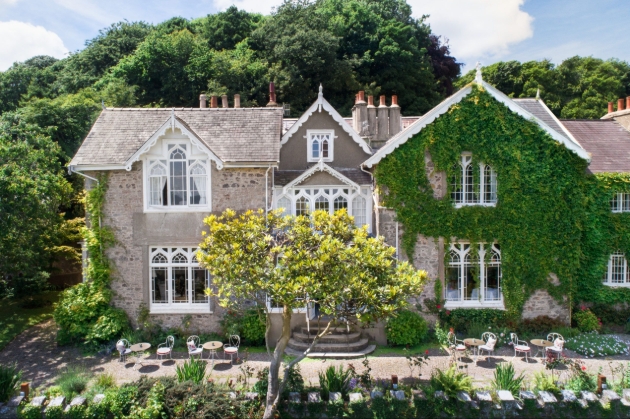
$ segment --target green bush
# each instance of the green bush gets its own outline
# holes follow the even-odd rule
[[[395,345],[405,345],[414,346],[420,343],[427,337],[428,331],[428,326],[426,320],[416,313],[408,310],[402,310],[394,317],[387,322],[386,329],[387,338],[389,343]]]
[[[344,371],[343,366],[339,365],[337,368],[330,366],[323,372],[318,373],[322,396],[326,401],[329,397],[330,392],[341,392],[344,397],[348,394],[348,387],[352,372],[353,371],[349,368]]]
[[[435,391],[443,391],[448,397],[456,397],[458,392],[463,391],[467,393],[471,392],[473,388],[472,383],[472,378],[464,373],[458,372],[456,365],[452,365],[445,371],[438,369],[434,370],[430,379],[430,386]]]
[[[93,384],[93,387],[103,391],[112,388],[116,387],[116,380],[111,373],[104,373],[96,376],[96,378]]]
[[[574,312],[573,316],[573,320],[575,321],[577,326],[580,331],[585,332],[599,331],[602,325],[600,321],[595,314],[587,308],[583,307],[579,310]]]
[[[206,372],[207,362],[202,360],[198,360],[193,358],[191,360],[185,361],[183,365],[176,367],[176,372],[179,382],[191,381],[197,384],[201,383],[205,376]]]
[[[126,385],[118,389],[113,389],[105,393],[105,400],[103,401],[109,408],[114,418],[121,418],[127,416],[131,409],[133,403],[136,399],[138,395],[138,387],[134,385]]]
[[[449,310],[441,309],[438,313],[439,318],[443,325],[447,328],[451,327],[458,331],[464,332],[468,330],[468,326],[474,322],[482,325],[497,327],[506,325],[506,315],[504,310],[490,309],[465,309],[459,308],[457,309]]]
[[[257,372],[257,381],[253,387],[253,391],[261,395],[266,395],[268,390],[268,385],[269,367],[265,367],[261,370]]]
[[[555,332],[560,328],[568,326],[566,324],[558,320],[551,318],[548,316],[539,316],[534,318],[523,320],[518,328],[518,332],[523,335],[532,335],[544,337],[551,332]]]
[[[556,381],[553,375],[547,374],[541,371],[534,373],[534,387],[537,392],[544,391],[550,392],[557,395],[560,393],[560,390],[556,383]]]
[[[620,308],[613,304],[605,304],[599,303],[594,305],[589,309],[605,324],[614,324],[622,326],[626,324],[630,319],[630,307]]]
[[[50,407],[45,410],[46,419],[64,419],[64,414],[63,407],[59,406],[53,406],[55,407]]]
[[[90,377],[87,370],[81,367],[69,367],[59,375],[56,380],[56,384],[59,386],[64,396],[69,400],[85,391],[90,380]]]
[[[494,374],[494,378],[492,385],[495,390],[505,390],[510,391],[514,397],[519,397],[519,392],[521,388],[524,378],[522,374],[520,376],[516,377],[514,366],[510,361],[510,363],[497,365]]]
[[[261,310],[250,309],[244,315],[241,322],[241,335],[245,343],[254,346],[261,346],[265,344],[266,325],[264,312]]]
[[[7,365],[0,364],[0,402],[7,402],[17,389],[20,383],[22,374],[20,369],[19,371],[17,364]]]
[[[23,419],[41,419],[42,417],[42,411],[41,407],[32,406],[31,404],[25,406],[18,411],[18,418]]]

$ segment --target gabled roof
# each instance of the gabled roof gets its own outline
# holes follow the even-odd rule
[[[331,168],[346,178],[359,185],[371,185],[372,181],[371,175],[369,173],[365,172],[358,168],[337,167],[331,166]],[[303,174],[305,170],[276,170],[274,173],[274,184],[277,186],[285,186]]]
[[[91,166],[112,167],[124,166],[131,157],[168,122],[173,114],[178,122],[190,132],[224,163],[278,163],[282,123],[283,108],[176,108],[172,109],[136,108],[106,108],[100,115],[69,165],[87,168]]]
[[[311,176],[317,172],[324,171],[351,187],[359,188],[358,184],[326,164],[321,160],[319,162],[308,169],[301,174],[283,187],[283,193],[286,193],[287,189],[298,185]]]
[[[475,81],[470,83],[454,94],[446,99],[428,112],[410,126],[393,137],[372,156],[363,163],[363,166],[371,168],[409,139],[417,134],[425,127],[430,124],[443,114],[449,110],[451,106],[458,103],[472,92],[472,85],[476,84],[484,89],[496,100],[502,103],[512,111],[526,119],[531,120],[536,123],[544,130],[555,140],[561,143],[584,159],[590,161],[590,156],[568,133],[561,129],[557,131],[551,127],[544,121],[521,106],[515,101],[481,79],[480,71],[479,70]]]
[[[562,123],[592,156],[588,169],[591,173],[610,172],[630,172],[630,132],[613,119],[605,120],[561,120]]]
[[[282,137],[281,145],[285,144],[291,137],[309,118],[315,111],[321,112],[323,109],[331,115],[332,117],[351,137],[367,154],[372,154],[372,150],[369,146],[360,136],[345,120],[323,96],[322,87],[320,84],[318,98],[302,115],[286,132]]]

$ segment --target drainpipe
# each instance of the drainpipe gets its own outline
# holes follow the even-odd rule
[[[70,166],[69,165],[68,170],[69,175],[75,173],[86,178],[94,181],[98,184],[100,184],[99,180],[95,178],[78,171],[77,171],[72,167],[74,166]],[[98,221],[99,229],[103,228],[102,227],[102,221],[100,215]],[[102,258],[103,254],[102,244],[101,242],[100,249]]]
[[[269,209],[268,189],[268,174],[272,167],[273,166],[269,165],[267,170],[265,173],[265,193],[266,197],[265,204],[265,214],[267,217]]]
[[[375,220],[376,225],[375,227],[376,233],[377,238],[378,236],[379,230],[378,219],[379,221],[378,212],[378,207],[376,204],[374,190],[375,192],[374,182],[374,178],[372,173],[368,171],[364,170],[363,166],[361,164],[359,167],[361,171],[365,172],[366,173],[370,176],[371,180],[371,192],[372,198],[374,202]]]

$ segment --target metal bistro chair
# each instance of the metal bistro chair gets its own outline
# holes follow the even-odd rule
[[[119,353],[120,354],[120,358],[119,362],[125,362],[126,360],[126,356],[131,353],[130,345],[128,340],[124,339],[120,339],[116,344],[116,349]]]
[[[516,357],[517,353],[521,353],[525,354],[525,358],[526,362],[529,362],[528,358],[529,354],[531,351],[531,349],[526,341],[519,340],[517,334],[515,333],[510,333],[510,337],[515,353],[514,357]]]
[[[552,354],[558,359],[562,356],[565,340],[562,335],[557,333],[553,332],[548,334],[547,340],[553,343],[553,345],[545,348],[547,354]]]
[[[166,341],[166,342],[158,345],[157,354],[157,356],[161,359],[166,356],[168,355],[170,360],[171,358],[172,360],[172,351],[174,344],[174,337],[172,336],[167,336]]]
[[[231,335],[229,339],[229,345],[224,346],[224,359],[228,355],[229,355],[231,359],[231,363],[233,363],[234,356],[235,354],[238,361],[238,351],[240,344],[240,337],[237,335]]]
[[[466,347],[462,341],[457,339],[454,332],[449,332],[448,337],[449,349],[454,360],[460,361],[462,354],[466,351]]]
[[[200,359],[201,359],[203,351],[203,347],[199,345],[199,337],[195,335],[191,335],[187,340],[187,346],[189,355],[189,359],[196,355],[199,355]]]
[[[494,351],[497,340],[496,335],[490,332],[484,332],[481,337],[484,342],[486,342],[485,344],[478,347],[478,352],[484,351],[488,354],[494,354]],[[486,354],[486,358],[487,360],[487,356]]]

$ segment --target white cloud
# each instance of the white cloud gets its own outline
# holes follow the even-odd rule
[[[451,53],[461,62],[466,63],[468,67],[472,67],[477,60],[481,60],[484,65],[501,57],[509,52],[510,46],[533,36],[533,17],[521,9],[525,0],[407,0],[413,9],[414,16],[430,15],[427,21],[431,26],[433,32],[448,39],[451,47]]]
[[[96,22],[107,26],[119,20],[118,15],[109,13],[105,11],[92,1],[82,0],[55,0],[56,3],[65,8],[81,16]]]
[[[0,52],[0,71],[3,71],[10,67],[15,61],[23,61],[37,55],[49,55],[58,58],[62,58],[68,51],[60,37],[56,33],[47,30],[41,26],[36,26],[29,23],[11,20],[7,22],[0,22]]]
[[[249,12],[253,12],[265,14],[267,15],[271,13],[272,8],[280,6],[282,4],[282,0],[214,0],[214,4],[219,10],[224,10],[233,5],[234,5],[240,9],[243,9]]]

